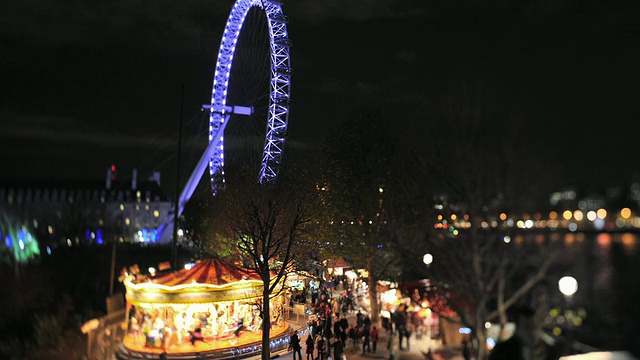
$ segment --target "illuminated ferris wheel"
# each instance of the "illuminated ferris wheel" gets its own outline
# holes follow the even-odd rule
[[[258,183],[267,184],[276,178],[281,161],[284,142],[287,134],[288,115],[291,102],[290,95],[291,73],[289,50],[291,44],[287,30],[288,17],[283,13],[280,0],[236,0],[232,8],[223,32],[214,72],[211,104],[203,107],[209,110],[209,144],[179,198],[180,212],[195,190],[208,164],[212,190],[214,195],[225,186],[225,149],[241,146],[230,141],[233,135],[251,126],[262,127],[261,143],[259,153],[255,157],[258,163],[256,169]],[[237,116],[242,118],[229,124],[231,119]]]
[[[269,66],[268,112],[260,115],[267,118],[267,126],[258,181],[262,183],[269,182],[275,178],[280,164],[287,126],[290,103],[290,78],[292,71],[290,65],[289,49],[291,45],[286,26],[288,18],[283,14],[279,0],[237,0],[232,9],[223,34],[215,69],[211,101],[210,128],[209,141],[218,143],[213,152],[210,163],[210,172],[212,187],[214,193],[224,185],[224,135],[218,133],[225,128],[229,112],[247,115],[255,110],[255,105],[251,103],[251,108],[236,106],[240,104],[228,104],[227,100],[231,93],[229,81],[236,81],[231,75],[240,77],[244,74],[232,74],[236,50],[242,43],[241,34],[246,31],[261,31],[259,23],[264,21],[268,35],[268,46],[261,46],[260,34],[251,34],[246,41],[254,52],[262,47],[268,47],[270,57]],[[252,82],[240,90],[242,99],[247,102],[247,96],[251,96],[251,101],[258,103],[265,94],[260,94],[260,85]],[[253,21],[248,29],[242,30],[247,21]],[[258,94],[247,94],[257,86]],[[256,70],[254,65],[250,71]]]

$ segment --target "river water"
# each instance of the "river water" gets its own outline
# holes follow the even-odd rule
[[[543,241],[548,240],[562,247],[562,255],[556,265],[549,272],[547,285],[551,306],[561,311],[547,315],[547,323],[551,328],[557,327],[564,329],[563,335],[569,333],[580,341],[600,349],[613,350],[627,350],[640,359],[640,252],[639,233],[607,233],[589,232],[573,233],[572,232],[530,235],[524,235],[526,241]],[[556,281],[563,276],[572,276],[578,281],[578,291],[568,298],[560,293]],[[582,315],[581,321],[571,321],[563,316],[567,311]]]

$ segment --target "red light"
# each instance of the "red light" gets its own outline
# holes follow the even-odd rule
[[[115,165],[112,165],[111,167],[111,171],[115,171],[116,169]]]

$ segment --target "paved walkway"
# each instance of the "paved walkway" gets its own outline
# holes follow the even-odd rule
[[[394,334],[393,358],[397,360],[426,360],[425,354],[430,348],[434,355],[434,359],[463,360],[460,347],[455,347],[443,346],[439,340],[432,340],[429,335],[424,335],[418,338],[414,333],[410,339],[410,349],[399,350],[397,334]],[[360,344],[358,349],[353,349],[348,345],[346,346],[345,353],[348,360],[358,360],[391,359],[391,353],[387,347],[388,342],[388,338],[380,323],[375,325],[379,330],[379,339],[376,353],[367,352],[362,354],[362,344]],[[307,325],[306,320],[301,317],[296,321],[295,315],[290,321],[292,327],[296,329],[306,329]],[[292,352],[275,354],[279,360],[293,360]],[[301,340],[303,358],[306,360],[306,346],[304,346],[306,335],[302,335]],[[356,313],[346,315],[350,325],[356,323]],[[360,308],[363,314],[368,313],[368,309]]]
[[[433,340],[428,336],[423,336],[417,339],[415,335],[411,335],[410,344],[410,349],[399,350],[397,335],[395,335],[393,353],[395,359],[410,360],[426,360],[425,354],[430,348],[436,359],[463,360],[460,349],[449,347],[443,347],[439,340]],[[376,353],[367,352],[363,354],[361,343],[357,349],[352,349],[348,344],[345,352],[348,360],[356,360],[390,359],[390,352],[387,347],[388,339],[387,335],[381,330]],[[278,358],[285,360],[293,359],[292,353],[279,354]],[[301,352],[306,360],[306,346],[304,344]],[[355,323],[355,314],[348,318],[351,323]],[[307,336],[303,336],[301,340],[302,345]],[[379,330],[382,327],[378,326]]]

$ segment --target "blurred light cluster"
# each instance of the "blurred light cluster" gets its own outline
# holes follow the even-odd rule
[[[0,219],[0,237],[4,240],[0,246],[0,252],[7,253],[17,262],[22,263],[26,262],[40,255],[39,245],[35,237],[27,226],[17,224],[11,217],[4,215]]]
[[[508,214],[503,212],[494,217],[490,216],[477,222],[481,229],[507,228],[528,229],[548,229],[553,230],[566,229],[572,232],[587,230],[607,231],[631,229],[630,230],[640,229],[640,217],[627,207],[617,211],[609,211],[603,208],[586,211],[579,209],[574,210],[568,209],[561,212],[552,211],[546,216],[540,213],[530,214]],[[472,225],[468,214],[461,216],[454,213],[450,215],[438,214],[433,227],[439,230],[446,230],[454,236],[459,234],[459,230],[469,229]],[[436,209],[441,210],[445,208],[441,205],[436,205]]]

